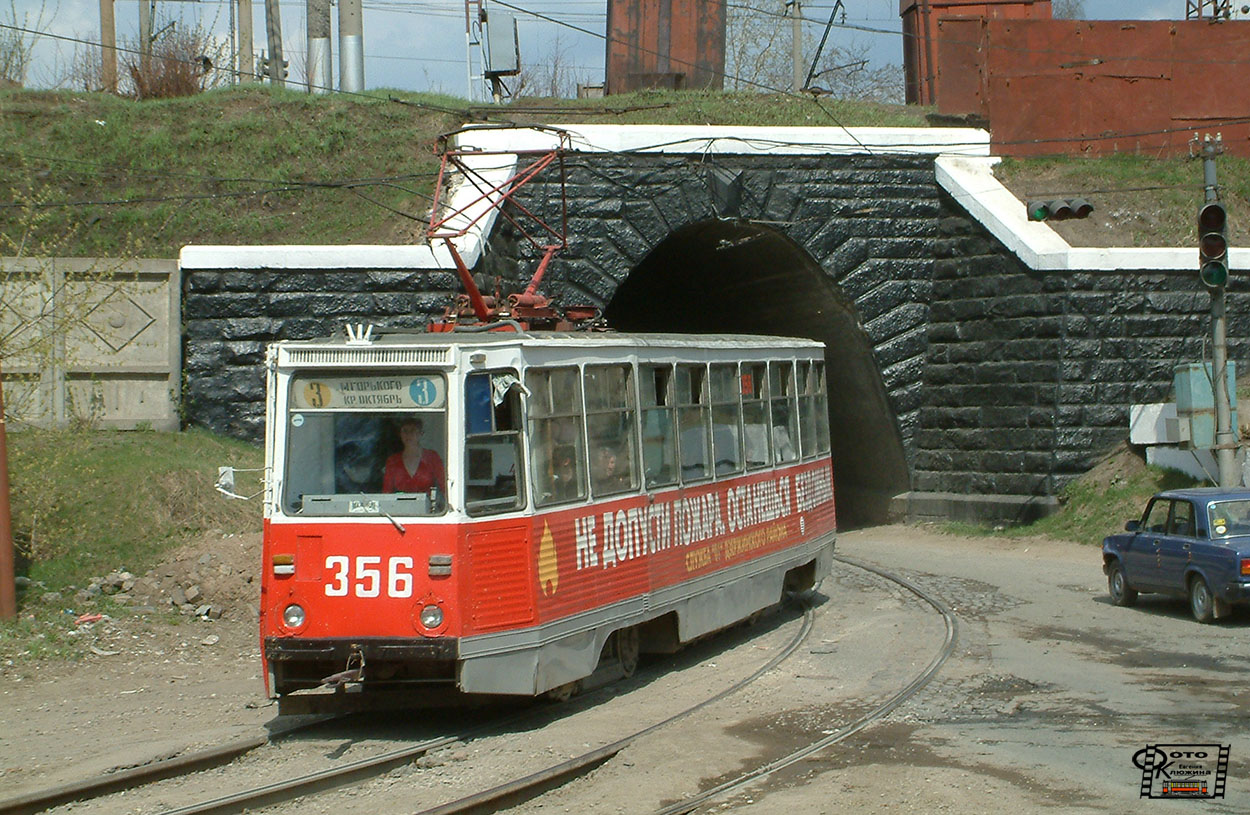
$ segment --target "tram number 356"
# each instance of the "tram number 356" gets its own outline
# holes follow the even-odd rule
[[[384,585],[388,597],[407,598],[412,596],[414,583],[412,571],[414,558],[401,556],[389,558],[384,576],[382,568],[382,558],[377,556],[363,556],[355,558],[354,571],[352,567],[352,559],[346,556],[328,556],[325,561],[325,567],[332,575],[324,587],[325,596],[338,597],[348,596],[349,591],[357,597],[365,598],[380,597]]]

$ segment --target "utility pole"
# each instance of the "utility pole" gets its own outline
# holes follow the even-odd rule
[[[1236,471],[1235,460],[1236,441],[1231,425],[1231,411],[1227,377],[1227,324],[1225,290],[1228,274],[1226,226],[1226,213],[1219,199],[1215,157],[1223,152],[1221,134],[1207,135],[1201,142],[1204,177],[1204,204],[1199,213],[1199,246],[1200,278],[1211,292],[1213,393],[1216,425],[1215,447],[1220,487],[1237,487],[1241,480]]]
[[[238,0],[238,32],[237,81],[241,83],[250,83],[255,81],[253,30],[253,13],[252,0]]]
[[[102,89],[111,93],[115,93],[117,88],[117,62],[116,37],[114,11],[114,0],[100,0],[101,44],[102,53],[101,74]]]
[[[361,0],[340,0],[339,15],[340,90],[347,92],[362,92],[364,88],[364,70],[362,5]]]
[[[140,73],[144,78],[148,78],[152,43],[152,0],[139,0],[139,32],[140,42],[139,47]]]
[[[786,0],[790,11],[792,20],[792,92],[796,94],[802,92],[804,81],[802,50],[801,10],[799,0]]]
[[[284,72],[280,13],[278,0],[265,0],[268,53],[268,75],[272,85],[277,86],[284,86]]]
[[[312,93],[324,94],[332,91],[331,17],[330,0],[307,0],[307,41],[308,45],[306,70],[308,90]]]

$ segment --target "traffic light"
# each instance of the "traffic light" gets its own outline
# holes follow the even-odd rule
[[[1199,212],[1198,221],[1200,278],[1205,285],[1213,289],[1225,286],[1228,278],[1228,250],[1226,234],[1226,212],[1224,206],[1216,201],[1204,205]]]
[[[1090,202],[1082,198],[1068,200],[1032,201],[1027,204],[1029,221],[1063,220],[1088,217],[1094,209]]]

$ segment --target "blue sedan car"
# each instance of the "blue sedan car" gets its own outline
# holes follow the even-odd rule
[[[1141,519],[1128,521],[1123,532],[1104,538],[1103,559],[1111,599],[1116,605],[1132,606],[1141,592],[1152,592],[1187,598],[1194,618],[1203,624],[1228,615],[1233,604],[1250,602],[1250,488],[1195,488],[1160,492],[1150,500]]]

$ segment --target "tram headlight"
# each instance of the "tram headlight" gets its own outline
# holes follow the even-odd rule
[[[297,629],[303,626],[306,621],[306,613],[302,606],[295,604],[290,604],[283,609],[283,621],[286,626],[291,629]]]
[[[444,616],[442,609],[436,605],[426,605],[421,610],[419,618],[422,625],[427,629],[433,630],[438,628],[443,624]]]

